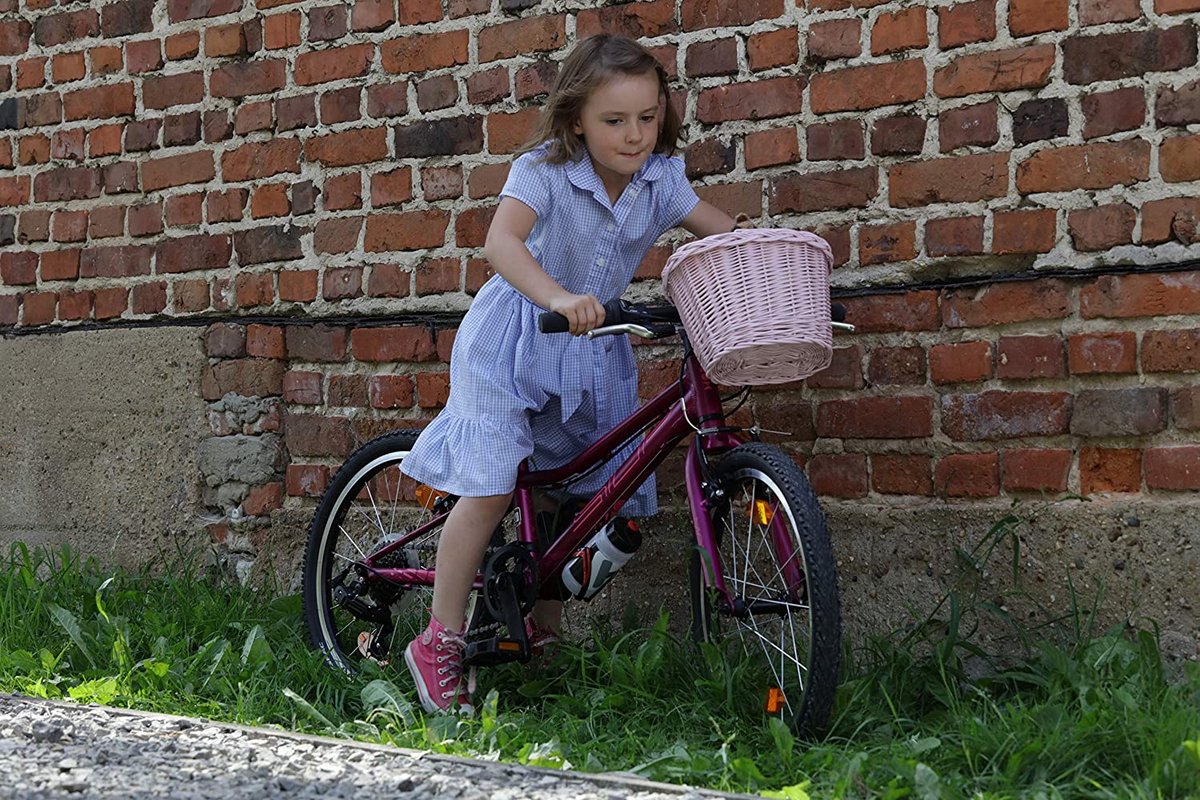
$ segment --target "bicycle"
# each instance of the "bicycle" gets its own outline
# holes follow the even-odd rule
[[[475,666],[530,658],[523,619],[538,597],[562,598],[561,571],[580,546],[616,515],[624,502],[676,446],[692,435],[685,458],[685,484],[696,540],[689,567],[693,637],[704,642],[739,638],[764,671],[764,710],[781,718],[800,734],[817,732],[828,722],[838,673],[841,631],[836,571],[824,516],[803,472],[781,449],[757,440],[757,431],[728,426],[723,402],[745,397],[748,388],[724,398],[698,362],[674,307],[608,304],[605,324],[590,336],[631,334],[654,340],[679,334],[683,349],[680,377],[566,466],[548,470],[520,469],[511,511],[497,529],[473,586],[464,663]],[[386,664],[425,623],[435,574],[433,561],[442,524],[457,497],[441,494],[401,476],[399,468],[418,432],[401,430],[377,437],[353,452],[325,490],[309,529],[303,576],[304,607],[311,645],[323,651],[332,666],[353,673],[365,658]],[[612,458],[640,434],[641,442],[614,475],[557,528],[547,529],[545,516],[534,513],[535,494],[560,492],[574,479]],[[542,330],[564,329],[565,318],[547,313],[541,319]]]

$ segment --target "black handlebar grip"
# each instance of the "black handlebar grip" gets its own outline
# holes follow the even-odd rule
[[[569,332],[569,322],[566,317],[555,312],[542,312],[538,318],[538,328],[541,333],[564,333]],[[620,324],[622,320],[622,309],[620,300],[616,299],[604,304],[605,317],[601,325],[611,325]]]

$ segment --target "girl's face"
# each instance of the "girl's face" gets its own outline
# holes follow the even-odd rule
[[[662,113],[658,79],[654,73],[635,75],[618,75],[600,85],[587,98],[574,125],[574,132],[583,138],[597,173],[609,188],[623,187],[654,151],[661,127]]]

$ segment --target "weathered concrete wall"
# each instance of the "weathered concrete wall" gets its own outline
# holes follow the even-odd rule
[[[209,433],[196,385],[204,364],[199,328],[78,331],[57,335],[0,338],[0,459],[5,477],[0,483],[0,545],[20,539],[31,544],[69,544],[77,552],[97,556],[104,561],[137,564],[155,560],[161,552],[174,553],[181,534],[184,547],[193,547],[201,527],[197,462],[198,445]]]

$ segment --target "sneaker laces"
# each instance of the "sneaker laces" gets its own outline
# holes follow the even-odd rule
[[[445,666],[439,666],[436,673],[447,676],[439,681],[439,686],[445,688],[448,684],[453,687],[442,692],[440,697],[447,699],[462,691],[461,685],[463,676],[462,653],[466,643],[463,635],[442,630],[437,633],[438,642],[435,646],[435,660],[439,665],[445,662]],[[468,697],[475,692],[475,670],[473,666],[469,671],[467,679],[467,693]]]

